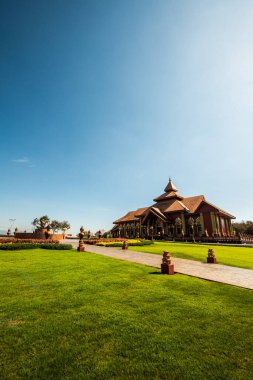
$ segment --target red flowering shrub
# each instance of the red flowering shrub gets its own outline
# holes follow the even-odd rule
[[[42,239],[27,239],[9,238],[0,238],[0,244],[12,243],[16,244],[17,243],[25,243],[50,244],[59,244],[59,242],[58,240]]]
[[[35,243],[8,243],[4,244],[0,244],[0,252],[1,250],[10,251],[15,251],[24,250],[42,248],[40,249],[61,250],[70,250],[72,249],[72,245],[65,244],[61,244]]]

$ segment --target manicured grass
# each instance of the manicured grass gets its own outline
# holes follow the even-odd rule
[[[251,379],[252,340],[250,334],[252,291],[180,275],[171,276],[161,275],[151,268],[98,255],[73,251],[49,251],[36,249],[31,251],[0,252],[1,334],[0,358],[1,366],[1,378],[6,379],[241,379]]]
[[[207,253],[209,248],[213,249],[216,257],[219,264],[221,264],[245,268],[249,269],[253,269],[253,247],[240,247],[208,245],[168,242],[169,243],[160,242],[156,242],[152,245],[139,247],[137,246],[131,247],[129,245],[129,250],[151,253],[159,254],[163,254],[163,251],[167,250],[171,253],[172,257],[187,259],[206,262]]]

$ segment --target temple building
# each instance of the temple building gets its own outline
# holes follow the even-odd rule
[[[115,225],[111,231],[113,237],[130,238],[140,237],[141,238],[154,239],[198,241],[223,240],[233,240],[235,237],[231,222],[235,217],[217,206],[207,201],[203,195],[188,197],[184,197],[178,194],[178,191],[170,179],[164,190],[164,193],[154,199],[154,204],[149,207],[140,208],[134,211],[130,211],[125,215],[114,222]]]

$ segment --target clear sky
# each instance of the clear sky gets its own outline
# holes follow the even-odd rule
[[[82,224],[93,231],[111,228],[112,222],[130,210],[151,205],[154,197],[161,194],[170,176],[183,197],[204,194],[208,200],[241,219],[253,219],[253,44],[253,0],[36,0],[0,0],[0,159],[1,178],[0,195],[0,230],[9,227],[9,218],[14,218],[19,229],[30,228],[33,218],[46,214],[53,219],[68,220],[76,233]]]

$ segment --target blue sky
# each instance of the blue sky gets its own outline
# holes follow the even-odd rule
[[[48,214],[52,219],[69,220],[74,233],[82,226],[93,231],[111,228],[113,221],[130,210],[150,205],[154,197],[161,194],[170,176],[182,195],[189,196],[204,194],[207,199],[241,219],[253,219],[252,143],[253,139],[253,2],[244,0],[185,0],[180,1],[158,0],[83,0],[25,1],[2,0],[0,6],[0,162],[1,174],[0,199],[0,230],[9,227],[9,218],[14,218],[19,229],[28,229],[34,217]]]

